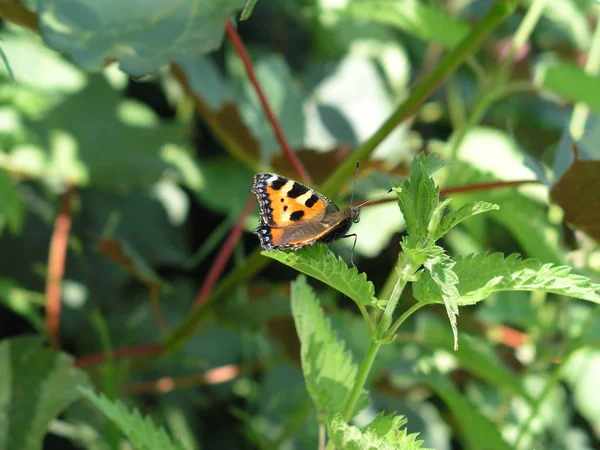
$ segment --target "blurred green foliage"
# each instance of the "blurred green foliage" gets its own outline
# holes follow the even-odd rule
[[[187,449],[315,449],[319,440],[318,417],[302,376],[300,348],[290,309],[290,282],[297,274],[274,261],[258,275],[258,240],[249,233],[259,221],[256,208],[243,223],[244,233],[225,269],[228,285],[218,284],[205,308],[193,314],[192,307],[224,241],[246,205],[254,171],[267,169],[297,178],[282,154],[235,48],[224,37],[224,22],[247,5],[250,17],[236,25],[262,85],[288,139],[318,186],[359,146],[369,139],[452,47],[465,38],[497,0],[453,0],[444,2],[409,0],[245,0],[155,1],[12,0],[0,2],[2,51],[7,64],[0,79],[0,449],[118,449],[125,437],[75,386],[93,386],[106,396],[95,400],[132,428],[161,425],[160,438]],[[438,244],[458,261],[459,293],[484,273],[495,278],[467,254],[488,252],[519,253],[532,276],[550,276],[542,264],[569,265],[574,284],[583,276],[600,281],[598,137],[600,133],[600,5],[592,0],[524,0],[462,65],[433,92],[409,120],[400,123],[360,168],[356,198],[368,199],[403,181],[417,152],[437,153],[448,164],[434,176],[453,212],[470,202],[494,202],[501,210],[475,216],[451,229]],[[456,353],[442,307],[421,309],[402,326],[394,344],[383,347],[368,378],[371,403],[355,417],[352,429],[337,420],[329,423],[330,434],[383,437],[389,429],[366,428],[383,409],[387,426],[401,428],[435,450],[520,448],[590,449],[599,447],[600,310],[592,303],[566,297],[562,278],[545,293],[504,290],[474,305],[459,309],[460,346]],[[373,284],[378,299],[387,298],[406,223],[394,201],[365,207],[353,231],[359,235],[353,259]],[[50,245],[67,189],[74,190],[61,296],[60,337],[62,352],[47,350],[46,294]],[[344,341],[349,360],[362,361],[370,343],[353,301],[316,282],[307,288],[319,299],[332,333]],[[85,358],[101,352],[142,349],[165,341],[192,320],[194,333],[174,349],[135,358],[130,354],[98,361]],[[340,207],[348,206],[352,178],[332,197]],[[352,239],[333,244],[332,250],[348,262]],[[398,300],[401,312],[415,303],[410,289]],[[415,297],[433,287],[426,276],[415,287]],[[562,177],[567,172],[574,181],[586,174],[583,188]],[[524,180],[542,182],[509,187],[506,183]],[[574,165],[573,142],[582,161]]]

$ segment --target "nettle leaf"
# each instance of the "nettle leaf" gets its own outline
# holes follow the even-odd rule
[[[423,441],[416,441],[417,434],[408,434],[405,428],[401,429],[407,422],[404,416],[385,415],[381,413],[368,425],[362,429],[348,424],[344,421],[341,414],[337,414],[328,421],[328,433],[337,450],[428,450],[421,447]]]
[[[459,305],[472,305],[484,299],[494,292],[508,290],[543,291],[583,299],[596,303],[600,303],[600,284],[594,283],[587,277],[570,273],[573,268],[566,266],[558,266],[533,259],[521,259],[519,255],[513,254],[506,257],[501,253],[471,255],[456,258],[453,270],[458,277]],[[442,303],[443,299],[438,285],[429,274],[423,273],[419,280],[413,284],[413,293],[418,300],[422,301]]]
[[[174,442],[163,428],[155,425],[150,418],[142,416],[137,409],[130,410],[119,400],[111,400],[103,395],[98,396],[90,389],[80,389],[81,393],[89,400],[106,416],[115,423],[131,442],[132,445],[138,450],[152,450],[156,449],[167,450],[184,450],[183,445]]]
[[[71,358],[65,354],[56,352],[42,346],[42,340],[36,337],[20,337],[5,340],[0,343],[0,450],[33,450],[42,448],[43,439],[50,421],[56,417],[69,405],[81,396],[76,386],[91,387],[85,372],[74,367]]]
[[[52,0],[43,2],[35,2],[32,6],[37,9],[38,21],[44,41],[55,50],[66,53],[79,65],[89,71],[100,70],[108,60],[115,59],[120,62],[120,68],[127,73],[138,76],[157,71],[163,65],[190,55],[204,54],[217,49],[221,45],[225,24],[231,14],[244,7],[245,0],[182,0],[175,2],[145,1],[142,9],[137,2],[125,2],[115,8],[112,1],[60,0]]]
[[[442,167],[441,161],[433,156],[426,157],[419,155],[411,162],[411,173],[410,178],[406,179],[401,185],[395,189],[398,194],[398,202],[406,223],[407,234],[413,239],[417,239],[427,236],[432,216],[433,216],[439,203],[439,189],[430,176],[437,170]]]
[[[457,211],[452,211],[443,217],[431,235],[431,238],[435,241],[439,239],[460,223],[470,217],[479,214],[494,210],[500,210],[499,206],[495,204],[482,201],[476,201],[462,206]]]
[[[327,246],[320,244],[289,252],[272,250],[262,252],[263,255],[274,259],[307,275],[319,280],[344,294],[356,302],[360,307],[369,306],[375,306],[377,303],[374,286],[367,278],[365,273],[359,273],[355,267],[349,268],[345,261],[328,250]]]
[[[23,204],[20,198],[17,190],[10,176],[2,169],[0,169],[0,233],[1,235],[4,220],[8,225],[9,229],[12,234],[19,234],[22,228],[25,214]]]
[[[344,342],[338,339],[329,321],[325,316],[314,293],[307,283],[305,276],[300,276],[292,284],[291,303],[293,315],[301,345],[301,360],[307,389],[313,400],[319,412],[331,415],[342,410],[357,377],[358,367],[354,362],[350,353],[346,350]],[[362,392],[355,411],[359,411],[367,404],[366,391]]]
[[[459,291],[456,286],[459,282],[459,278],[453,270],[455,263],[448,255],[444,253],[442,248],[435,246],[440,251],[438,255],[427,260],[423,265],[429,272],[431,280],[435,283],[435,287],[445,306],[452,330],[454,341],[454,350],[458,350],[458,340],[457,317],[459,313],[458,307]]]

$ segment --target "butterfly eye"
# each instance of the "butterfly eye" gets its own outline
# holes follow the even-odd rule
[[[357,223],[360,222],[360,216],[357,215],[353,220],[353,223]]]

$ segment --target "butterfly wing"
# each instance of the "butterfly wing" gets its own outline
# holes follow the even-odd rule
[[[328,198],[297,182],[276,174],[268,173],[260,173],[255,175],[252,191],[256,196],[260,207],[260,223],[255,232],[259,237],[262,248],[294,249],[313,244],[324,236],[345,219],[345,214],[332,202]]]

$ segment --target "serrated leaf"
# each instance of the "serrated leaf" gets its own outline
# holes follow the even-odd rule
[[[341,414],[337,414],[328,421],[328,429],[329,437],[338,450],[428,450],[421,447],[423,441],[419,441],[415,440],[418,434],[408,434],[406,428],[402,428],[408,422],[404,416],[385,415],[381,413],[371,423],[362,429],[348,424],[344,421]]]
[[[90,389],[80,389],[81,393],[89,400],[106,416],[114,422],[137,450],[153,450],[157,449],[166,450],[185,450],[182,444],[174,442],[163,428],[155,425],[150,418],[142,416],[137,409],[130,410],[119,400],[111,400],[103,395],[98,396]]]
[[[406,179],[396,190],[398,194],[398,202],[406,223],[406,229],[410,239],[413,240],[423,238],[427,236],[432,217],[439,203],[439,189],[430,176],[442,166],[441,161],[433,156],[426,157],[419,155],[411,162],[411,173],[410,178]]]
[[[541,291],[583,299],[596,303],[600,303],[600,284],[594,283],[587,277],[570,273],[573,268],[566,266],[558,266],[533,259],[520,259],[519,255],[513,254],[506,257],[501,253],[481,254],[455,258],[455,265],[453,269],[458,277],[459,305],[472,305],[484,299],[494,292],[508,290]],[[438,286],[427,273],[423,273],[419,280],[413,286],[413,292],[416,298],[422,301],[442,303],[442,299]]]
[[[262,255],[272,258],[307,275],[319,280],[349,297],[362,307],[367,306],[375,306],[377,303],[373,284],[367,278],[365,273],[359,273],[355,267],[349,268],[343,260],[329,251],[327,246],[323,245],[314,245],[316,246],[301,249],[297,251],[263,251]]]
[[[452,48],[469,33],[469,25],[451,16],[435,5],[412,0],[375,2],[367,0],[353,1],[345,8],[339,12],[363,20],[368,20],[393,26],[427,41],[438,42],[447,48]]]
[[[31,6],[38,11],[38,21],[44,41],[55,50],[66,53],[79,65],[89,71],[96,71],[102,68],[107,60],[114,59],[120,62],[120,69],[132,75],[142,75],[156,71],[169,62],[192,55],[205,54],[220,47],[224,32],[224,25],[231,14],[244,6],[244,0],[185,0],[169,3],[161,1],[146,1],[142,9],[136,2],[125,2],[117,8],[109,1],[61,0],[52,0],[41,3],[35,1]]]
[[[442,219],[432,235],[431,238],[435,241],[443,236],[454,227],[466,219],[472,216],[486,212],[501,209],[498,205],[482,201],[476,201],[462,206],[457,211],[452,211],[442,218]]]
[[[77,386],[90,387],[86,373],[73,366],[71,358],[65,354],[56,352],[42,346],[41,338],[27,336],[3,340],[0,345],[0,450],[38,450],[42,448],[43,439],[50,421],[80,396]]]
[[[24,210],[22,202],[11,178],[4,170],[0,168],[0,235],[2,230],[2,223],[4,219],[7,222],[9,229],[12,234],[19,234],[22,228],[24,219]]]
[[[445,306],[446,310],[452,329],[454,341],[454,350],[458,350],[458,340],[457,317],[459,313],[458,306],[459,292],[456,286],[459,282],[457,275],[453,270],[455,263],[447,254],[443,253],[443,249],[439,248],[441,251],[439,255],[433,258],[428,259],[423,265],[429,272],[430,278],[435,284]]]
[[[300,276],[292,284],[291,303],[293,315],[301,345],[301,360],[307,389],[313,400],[319,412],[331,415],[342,410],[357,377],[358,367],[354,362],[350,353],[346,349],[344,342],[338,339],[329,322],[321,309],[313,291],[309,286],[304,276]],[[366,391],[362,391],[354,411],[359,411],[367,403]]]

